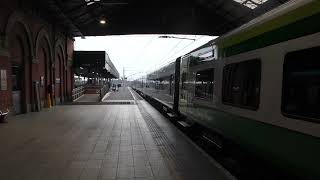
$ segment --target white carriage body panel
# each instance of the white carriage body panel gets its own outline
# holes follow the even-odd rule
[[[223,104],[221,98],[217,102],[220,110],[240,116],[266,123],[313,136],[320,137],[320,119],[318,123],[299,119],[295,119],[284,116],[281,111],[282,91],[283,67],[285,55],[290,52],[320,46],[320,33],[310,35],[291,40],[259,49],[243,53],[222,59],[219,59],[219,76],[217,76],[217,83],[220,88],[215,91],[216,96],[222,97],[222,80],[223,66],[228,64],[240,62],[253,59],[261,59],[261,76],[260,99],[259,107],[257,111],[251,110]]]

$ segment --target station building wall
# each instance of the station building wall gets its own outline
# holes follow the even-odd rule
[[[57,22],[49,22],[41,9],[33,6],[29,1],[13,0],[4,0],[0,7],[0,100],[0,110],[5,112],[8,108],[13,114],[26,113],[32,111],[37,111],[36,101],[41,104],[40,110],[47,107],[49,99],[48,94],[51,88],[54,92],[50,100],[55,105],[71,100],[73,85],[73,74],[72,63],[73,45],[74,41],[72,37],[63,32],[68,32],[57,24]]]

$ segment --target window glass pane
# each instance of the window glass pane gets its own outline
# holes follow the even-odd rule
[[[320,61],[319,57],[320,47],[313,48],[289,53],[285,56],[284,68],[282,104],[282,111],[287,114],[295,116],[306,117],[304,118],[320,119]]]
[[[227,104],[244,108],[253,109],[255,110],[258,109],[260,97],[260,91],[261,69],[261,64],[260,60],[256,59],[227,65],[224,67],[223,78],[223,86],[222,99],[225,104]]]
[[[214,78],[214,69],[212,68],[201,71],[199,71],[196,73],[195,92],[195,97],[207,99],[207,100],[211,100],[213,96]]]

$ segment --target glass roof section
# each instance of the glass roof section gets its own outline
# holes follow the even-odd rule
[[[232,0],[247,7],[251,9],[254,9],[268,1],[269,0]]]

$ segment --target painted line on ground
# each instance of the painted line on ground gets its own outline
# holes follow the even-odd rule
[[[102,99],[101,102],[104,102],[107,97],[109,97],[112,92],[109,91]]]

